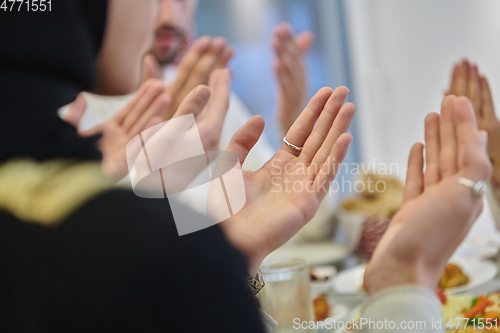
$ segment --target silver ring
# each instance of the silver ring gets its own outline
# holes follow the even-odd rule
[[[483,181],[475,182],[469,179],[465,178],[459,178],[458,181],[459,184],[463,185],[472,189],[473,198],[476,200],[481,199],[486,192],[487,186],[485,182]]]
[[[284,143],[293,149],[298,151],[302,151],[303,149],[303,147],[299,147],[290,143],[286,140],[286,137],[284,137],[283,140]]]

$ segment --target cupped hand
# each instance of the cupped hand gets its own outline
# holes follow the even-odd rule
[[[425,126],[425,153],[426,167],[424,172],[423,144],[415,144],[410,153],[403,205],[391,221],[388,229],[377,246],[365,273],[365,288],[370,295],[391,287],[408,284],[418,284],[435,290],[439,279],[449,259],[466,235],[482,209],[482,200],[475,200],[471,189],[458,183],[460,176],[476,182],[487,180],[492,169],[486,153],[487,135],[483,132],[478,131],[473,106],[467,98],[450,95],[444,98],[440,115],[432,113],[427,116]]]
[[[307,101],[308,89],[307,66],[306,68],[305,57],[309,50],[314,40],[314,36],[310,31],[303,32],[295,36],[290,24],[282,23],[275,28],[273,38],[271,44],[277,58],[274,62],[273,67],[275,75],[279,84],[278,103],[277,115],[283,134],[285,134],[300,114]]]
[[[349,91],[346,87],[340,87],[333,91],[329,88],[323,88],[314,96],[287,133],[286,139],[291,143],[304,149],[300,152],[284,144],[263,167],[255,172],[243,171],[246,193],[246,204],[240,211],[221,224],[231,242],[248,257],[250,264],[249,273],[255,273],[263,260],[267,255],[282,245],[301,229],[315,214],[319,206],[329,190],[337,171],[345,156],[352,138],[347,132],[355,112],[355,106],[350,103],[344,104]],[[261,117],[255,116],[235,133],[226,150],[237,155],[241,164],[257,141],[264,128],[264,122]]]
[[[126,176],[128,172],[126,153],[126,147],[129,141],[144,130],[163,122],[162,114],[170,104],[171,100],[165,92],[165,87],[162,81],[152,79],[145,82],[131,100],[122,108],[109,120],[89,130],[84,131],[78,130],[79,134],[84,137],[100,134],[103,135],[99,141],[99,148],[102,153],[101,169],[104,175],[113,181],[117,181]],[[79,95],[66,115],[65,120],[78,128],[78,124],[86,109],[86,102],[83,95]]]
[[[487,150],[494,168],[493,174],[493,178],[497,184],[500,184],[500,122],[496,116],[489,84],[485,76],[479,74],[477,65],[472,65],[467,59],[454,66],[452,77],[450,85],[449,93],[458,96],[465,96],[470,99],[474,108],[477,120],[478,128],[484,130],[488,133],[488,145]]]
[[[174,80],[167,88],[167,92],[172,98],[172,102],[164,116],[165,121],[171,118],[174,114],[187,94],[199,85],[207,85],[211,74],[214,70],[225,68],[230,59],[232,58],[234,51],[227,43],[224,38],[220,37],[212,39],[208,36],[204,36],[197,40],[189,50],[182,60],[178,67],[178,70]]]
[[[228,69],[217,69],[212,72],[209,81],[209,86],[201,85],[192,90],[184,99],[171,120],[162,123],[146,132],[144,132],[127,146],[127,155],[130,169],[134,168],[132,183],[136,192],[145,194],[157,188],[157,176],[149,177],[155,171],[159,168],[163,169],[161,174],[163,187],[162,193],[171,194],[178,193],[185,189],[208,165],[207,159],[203,153],[218,150],[222,126],[229,106],[230,84],[230,74]],[[195,158],[184,164],[177,164],[179,157]],[[139,153],[144,145],[149,161],[143,158]],[[193,117],[181,118],[188,115]]]

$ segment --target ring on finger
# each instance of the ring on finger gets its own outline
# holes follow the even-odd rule
[[[297,145],[292,144],[286,140],[286,137],[284,137],[283,140],[284,143],[288,146],[295,150],[299,151],[300,153],[303,149],[303,147],[295,146]]]

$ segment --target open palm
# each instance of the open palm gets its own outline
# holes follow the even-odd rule
[[[329,88],[323,88],[315,95],[287,133],[287,141],[304,149],[300,152],[284,144],[277,152],[262,168],[255,172],[243,171],[247,200],[245,206],[236,214],[221,224],[230,240],[250,258],[252,271],[256,271],[261,262],[268,254],[282,245],[304,226],[314,215],[328,191],[335,177],[338,166],[343,161],[352,138],[348,132],[356,107],[350,103],[344,104],[349,90],[343,86],[333,91]],[[257,115],[236,132],[228,146],[227,151],[236,154],[242,164],[264,129],[264,120]]]
[[[450,257],[467,234],[482,209],[482,200],[475,200],[471,189],[458,183],[458,178],[466,178],[475,182],[484,181],[490,176],[491,168],[486,152],[487,136],[478,131],[473,108],[468,98],[449,95],[443,100],[441,115],[432,113],[427,116],[425,130],[426,152],[426,168],[424,174],[423,144],[415,144],[411,152],[408,164],[408,171],[403,206],[393,218],[389,227],[378,245],[368,266],[365,278],[365,286],[370,295],[391,286],[406,284],[419,284],[432,289],[436,288],[438,280]]]

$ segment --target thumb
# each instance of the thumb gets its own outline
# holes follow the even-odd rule
[[[315,38],[313,33],[308,31],[307,31],[300,33],[295,39],[297,43],[303,54],[308,53],[313,43]]]
[[[150,54],[148,54],[144,57],[143,62],[143,82],[147,81],[149,79],[159,79],[160,77],[160,68],[159,64],[154,55]]]
[[[260,116],[254,116],[241,127],[232,137],[230,142],[227,147],[226,151],[231,152],[237,155],[242,166],[247,156],[251,150],[255,145],[261,136],[265,126],[265,120]]]
[[[63,119],[63,120],[72,125],[76,128],[79,128],[79,124],[82,118],[87,106],[87,102],[85,98],[82,94],[78,94],[77,98],[75,100],[71,105],[67,113]]]

